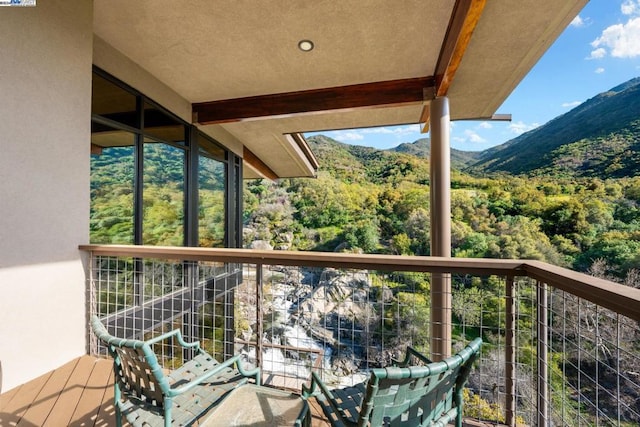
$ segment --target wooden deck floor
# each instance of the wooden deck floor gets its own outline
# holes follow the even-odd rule
[[[45,426],[54,427],[75,426],[80,427],[95,426],[106,427],[115,426],[115,409],[113,405],[113,373],[111,360],[83,356],[68,363],[61,367],[23,385],[8,391],[0,395],[0,426],[35,427]],[[312,427],[323,427],[328,425],[320,407],[312,401]]]
[[[111,360],[84,356],[74,360],[55,370],[0,395],[0,426],[33,427],[62,427],[66,426],[83,427],[97,426],[102,427],[115,426],[115,409],[113,405],[113,373]],[[319,405],[312,399],[310,403],[312,415],[312,427],[330,426]],[[484,427],[492,424],[477,423],[465,421],[465,426]]]

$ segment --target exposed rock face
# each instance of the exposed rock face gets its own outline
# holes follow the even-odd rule
[[[301,321],[312,327],[328,320],[331,321],[331,314],[353,321],[364,318],[369,307],[368,303],[369,293],[368,274],[361,272],[352,273],[347,275],[335,269],[325,269],[317,286],[311,292],[299,305],[297,313]]]
[[[276,266],[263,270],[265,285],[265,297],[262,302],[263,312],[263,341],[292,347],[282,361],[282,365],[289,366],[294,360],[307,360],[311,354],[324,354],[322,364],[328,380],[338,384],[342,381],[351,382],[354,375],[367,375],[359,371],[363,360],[368,359],[367,366],[371,366],[371,355],[377,366],[378,339],[381,318],[377,308],[380,303],[391,304],[394,299],[393,291],[389,288],[371,285],[368,271],[345,271],[331,268],[319,269]],[[264,241],[255,241],[251,246],[256,249],[271,247]],[[312,352],[304,352],[308,347]],[[380,359],[386,358],[378,354]]]
[[[358,366],[356,363],[356,358],[352,351],[349,347],[344,347],[332,357],[331,364],[332,371],[336,374],[340,376],[348,376],[353,374],[358,371]]]
[[[249,249],[258,250],[272,250],[274,249],[272,245],[268,242],[264,240],[254,240],[250,245]]]

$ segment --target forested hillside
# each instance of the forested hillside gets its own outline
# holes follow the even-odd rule
[[[256,240],[266,240],[276,248],[306,250],[338,250],[425,255],[429,254],[429,165],[427,159],[401,153],[345,145],[322,136],[310,137],[309,142],[319,159],[321,166],[317,179],[292,179],[274,183],[259,180],[246,182],[245,201],[245,244]],[[609,267],[609,273],[623,278],[629,270],[640,266],[640,177],[611,178],[551,177],[521,177],[506,175],[475,177],[454,170],[452,174],[452,233],[453,255],[461,257],[519,258],[540,260],[585,271],[597,260],[603,259]]]
[[[473,167],[474,172],[495,172],[499,171],[517,174],[551,175],[561,177],[576,176],[581,177],[618,178],[640,175],[640,78],[635,78],[596,96],[586,101],[572,110],[527,133],[504,144],[482,152]]]

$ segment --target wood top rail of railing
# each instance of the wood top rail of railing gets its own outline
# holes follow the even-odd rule
[[[527,276],[612,310],[640,322],[640,289],[627,286],[535,260],[516,260],[473,258],[453,258],[421,256],[376,255],[320,252],[266,251],[243,249],[116,245],[80,245],[78,249],[98,255],[143,258],[170,259],[234,263],[363,269],[382,271],[402,271],[511,276]]]
[[[523,275],[523,262],[514,260],[463,258],[453,258],[422,256],[407,256],[295,251],[273,251],[241,249],[149,246],[109,245],[80,245],[79,249],[92,252],[97,255],[168,259],[256,264],[363,269],[382,271],[402,271],[474,274]]]

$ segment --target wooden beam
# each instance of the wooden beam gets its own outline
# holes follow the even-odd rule
[[[243,161],[247,163],[251,167],[266,178],[273,180],[279,179],[279,176],[251,151],[247,147],[243,147]]]
[[[457,0],[452,14],[442,47],[434,75],[436,79],[436,96],[442,96],[446,95],[464,55],[485,6],[487,0]]]
[[[91,143],[90,154],[93,155],[101,155],[103,151],[103,147],[95,144]]]
[[[436,67],[434,74],[436,81],[436,96],[446,96],[467,48],[469,44],[473,33],[478,23],[487,0],[457,0],[452,13]],[[428,107],[424,107],[420,122],[425,124],[422,130],[423,134],[430,128],[428,123],[429,117]]]
[[[308,114],[316,114],[335,111],[419,103],[423,103],[423,88],[435,86],[435,80],[432,76],[422,77],[310,90],[197,103],[193,104],[194,121],[200,124],[210,124],[260,119],[270,117],[284,117]]]

